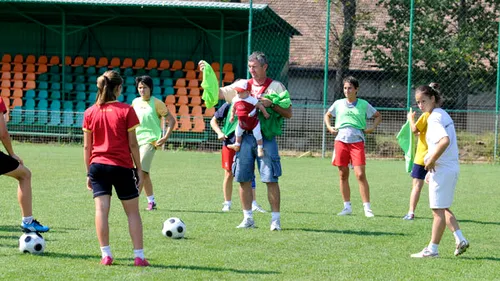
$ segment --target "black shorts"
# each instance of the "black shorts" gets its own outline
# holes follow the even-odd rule
[[[414,164],[412,168],[411,175],[412,178],[418,179],[425,180],[426,174],[427,174],[427,170],[425,170],[424,166],[418,164]]]
[[[13,171],[19,167],[20,163],[14,158],[0,151],[0,175],[2,175],[10,172]]]
[[[121,200],[129,200],[139,196],[138,180],[136,168],[127,168],[111,165],[95,163],[92,163],[89,168],[89,176],[93,192],[93,198],[104,195],[112,195],[112,188],[114,185],[118,198]]]

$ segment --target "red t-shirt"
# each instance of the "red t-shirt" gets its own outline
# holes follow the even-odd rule
[[[0,98],[0,112],[3,114],[7,113],[7,109],[4,102],[2,98]]]
[[[128,132],[135,129],[140,123],[134,109],[129,105],[118,102],[111,102],[101,105],[93,105],[84,112],[83,132],[92,132],[92,141],[93,147],[90,159],[90,163],[96,163],[112,165],[128,168],[134,167],[129,147]]]

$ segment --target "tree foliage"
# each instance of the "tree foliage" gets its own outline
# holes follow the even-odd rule
[[[432,81],[440,83],[443,89],[448,108],[464,108],[467,103],[467,95],[492,89],[495,84],[497,54],[498,26],[497,20],[500,4],[499,0],[415,0],[414,11],[412,68],[413,72],[413,85],[426,84]],[[408,68],[410,12],[410,1],[402,0],[380,0],[377,5],[384,7],[388,14],[388,18],[383,29],[377,28],[373,24],[364,26],[370,34],[358,40],[368,60],[376,62],[380,68],[401,78],[406,77]]]

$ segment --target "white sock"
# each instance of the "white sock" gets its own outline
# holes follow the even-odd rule
[[[280,219],[280,212],[271,212],[272,217],[272,221],[275,221]]]
[[[409,210],[408,215],[414,215],[414,212],[410,211]]]
[[[248,219],[247,218],[253,219],[253,213],[251,209],[249,210],[243,210],[244,219]]]
[[[232,202],[230,200],[228,201],[224,201],[224,205],[228,205],[231,206]]]
[[[461,241],[466,240],[462,233],[462,232],[460,229],[453,232],[453,234],[455,238],[456,244],[459,244]]]
[[[345,202],[344,203],[344,209],[351,209],[351,202],[349,201]]]
[[[111,250],[109,244],[108,246],[100,247],[101,251],[102,258],[104,258],[104,257],[108,256],[112,258],[112,255]]]
[[[438,246],[440,245],[436,244],[433,244],[435,243],[430,242],[427,248],[433,253],[438,253]]]
[[[27,217],[22,217],[22,222],[25,224],[31,224],[33,221],[33,216],[29,216]]]
[[[147,196],[148,203],[155,202],[155,200],[154,195],[150,195],[152,196]]]
[[[263,145],[258,145],[258,148],[262,149],[263,147]]]
[[[135,249],[133,251],[134,253],[134,257],[137,258],[137,257],[143,259],[145,259],[144,253],[143,249]]]
[[[253,199],[252,204],[254,206],[258,205],[255,199],[254,201]]]
[[[363,204],[364,210],[370,210],[371,209],[371,205],[370,202],[366,202],[364,203]]]

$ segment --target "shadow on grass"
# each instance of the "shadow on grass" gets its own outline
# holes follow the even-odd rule
[[[371,231],[366,231],[344,230],[323,230],[319,229],[297,228],[293,228],[289,230],[296,230],[310,232],[328,233],[341,234],[348,234],[364,236],[405,236],[408,234],[402,233],[389,232]]]
[[[277,271],[257,270],[246,270],[248,269],[243,270],[231,268],[230,268],[203,266],[178,265],[160,265],[152,263],[150,267],[154,268],[171,269],[191,270],[204,271],[228,272],[229,272],[241,274],[264,274],[268,275],[273,274],[280,274],[282,273]],[[132,266],[134,265],[129,265]]]
[[[498,257],[460,257],[460,259],[473,260],[483,260],[498,261],[496,262],[500,261],[500,258]]]
[[[225,214],[224,212],[220,211],[201,210],[200,210],[166,210],[170,212],[188,213],[197,213],[214,214]]]
[[[462,219],[458,219],[459,223],[473,223],[487,225],[500,225],[500,222],[496,222],[480,221],[474,220]]]
[[[0,231],[11,232],[20,232],[21,230],[20,224],[19,226],[7,225],[0,225]]]
[[[0,235],[0,239],[9,239],[18,240],[19,238],[22,234],[19,234],[19,236],[13,235],[10,236]]]

